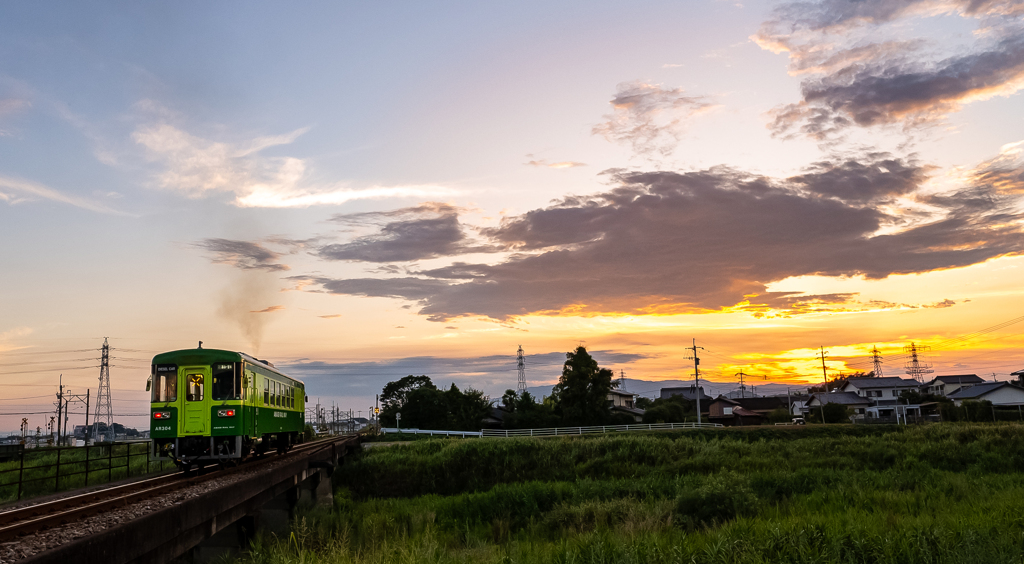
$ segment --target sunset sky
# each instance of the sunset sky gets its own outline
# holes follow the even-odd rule
[[[755,383],[819,383],[823,345],[829,377],[871,369],[869,352],[876,345],[886,359],[886,375],[903,375],[904,349],[911,342],[932,347],[926,357],[938,374],[975,373],[988,379],[1024,369],[1024,0],[826,0],[808,2],[5,3],[0,7],[0,414],[28,413],[31,429],[45,424],[60,373],[71,390],[96,394],[98,349],[105,336],[115,349],[111,372],[117,420],[147,428],[146,379],[151,356],[166,350],[207,346],[249,352],[305,379],[312,398],[364,412],[385,382],[414,373],[497,396],[516,385],[515,349],[526,350],[530,386],[556,382],[564,354],[582,341],[601,363],[636,380],[692,379],[691,339],[704,348],[701,367],[716,393],[736,388],[736,372],[754,375]],[[17,429],[22,415],[0,415],[0,430]]]

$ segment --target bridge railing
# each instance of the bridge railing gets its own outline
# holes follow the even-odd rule
[[[553,428],[525,429],[486,429],[481,432],[481,437],[503,437],[556,436],[594,434],[630,431],[646,431],[679,429],[716,428],[722,428],[723,424],[711,423],[663,423],[661,424],[643,424],[619,425],[563,427]]]
[[[80,447],[43,447],[31,449],[20,448],[5,453],[0,462],[0,503],[102,483],[137,475],[147,474],[173,468],[173,464],[166,462],[151,462],[149,458],[150,442],[148,441],[104,443]]]

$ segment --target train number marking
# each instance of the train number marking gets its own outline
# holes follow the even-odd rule
[[[274,413],[274,417],[277,418],[286,418],[287,414],[284,412],[275,411]]]
[[[153,429],[156,431],[170,431],[172,427],[168,426],[158,426]]]

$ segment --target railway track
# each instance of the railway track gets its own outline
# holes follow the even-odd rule
[[[217,464],[205,465],[194,477],[181,472],[144,479],[133,482],[5,511],[0,513],[0,542],[6,542],[37,531],[59,527],[96,514],[183,489],[238,471],[252,468],[254,464],[272,461],[321,447],[319,440],[294,446],[287,454],[269,454],[236,467],[221,469]]]

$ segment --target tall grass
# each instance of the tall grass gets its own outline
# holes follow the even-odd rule
[[[835,428],[828,430],[653,434],[532,440],[430,441],[366,452],[335,475],[339,488],[332,511],[303,514],[289,538],[260,537],[246,562],[373,563],[377,562],[740,563],[792,562],[811,563],[1023,563],[1024,556],[1024,426],[1002,424],[962,425],[911,428]]]

